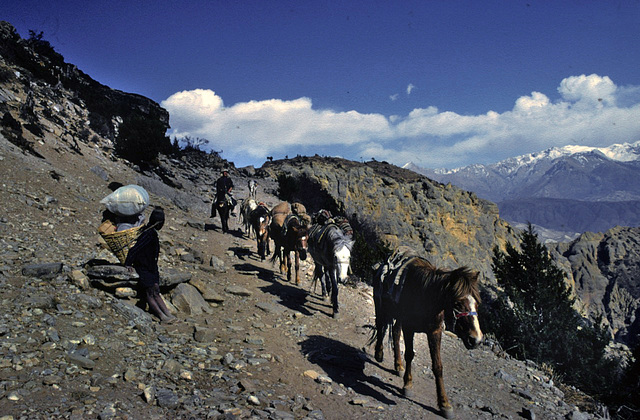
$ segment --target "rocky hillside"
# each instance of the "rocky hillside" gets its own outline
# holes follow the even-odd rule
[[[409,245],[425,255],[437,265],[452,268],[465,265],[482,272],[487,283],[492,281],[491,254],[494,246],[504,247],[505,241],[514,241],[514,233],[507,223],[499,218],[497,206],[493,203],[479,198],[474,194],[450,185],[444,185],[410,171],[385,163],[377,162],[359,163],[336,158],[300,157],[292,160],[267,162],[261,169],[289,189],[292,197],[301,201],[313,212],[325,207],[347,216],[354,225],[373,231],[378,239],[387,243],[393,248],[399,245]],[[294,181],[287,184],[287,178]]]
[[[634,348],[640,344],[640,240],[640,228],[617,227],[602,233],[585,233],[571,243],[560,243],[549,247],[555,259],[568,273],[583,310],[592,319],[596,319],[600,314],[609,325],[616,341]]]
[[[37,130],[36,115],[57,123],[65,129],[59,136],[73,138],[78,136],[83,140],[88,140],[94,133],[110,141],[115,139],[119,124],[136,113],[147,121],[158,121],[165,129],[169,127],[169,113],[155,102],[145,97],[112,89],[94,80],[72,64],[66,62],[41,35],[36,35],[28,40],[21,39],[9,22],[0,21],[0,54],[3,64],[0,74],[0,82],[14,87],[0,91],[0,106],[20,97],[20,113],[27,121],[27,129]],[[79,125],[70,125],[66,112],[74,113],[73,107],[82,107],[85,114]],[[0,109],[5,116],[7,109]]]

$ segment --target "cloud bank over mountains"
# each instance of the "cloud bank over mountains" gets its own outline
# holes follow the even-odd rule
[[[534,91],[529,95],[516,98],[512,109],[502,113],[492,111],[479,115],[462,115],[430,106],[414,109],[405,116],[360,113],[356,110],[336,111],[329,109],[314,109],[312,99],[304,97],[293,100],[272,99],[246,102],[225,106],[223,100],[213,90],[199,89],[174,93],[160,104],[170,112],[171,136],[179,138],[186,136],[210,140],[213,150],[223,151],[223,156],[241,166],[252,164],[260,167],[268,155],[277,158],[318,154],[344,157],[353,160],[384,160],[400,165],[410,161],[423,167],[452,168],[475,163],[493,163],[509,157],[572,144],[603,147],[616,143],[640,141],[640,86],[617,86],[609,77],[592,74],[568,77],[561,81],[558,88],[559,99],[552,101],[546,94]]]

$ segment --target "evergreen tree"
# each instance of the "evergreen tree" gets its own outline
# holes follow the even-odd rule
[[[510,354],[516,357],[553,365],[556,371],[562,374],[567,382],[588,391],[601,393],[611,386],[613,361],[604,359],[604,351],[609,340],[604,330],[589,326],[573,307],[574,300],[565,281],[566,274],[555,265],[544,245],[539,240],[530,223],[528,229],[521,234],[519,249],[508,243],[506,253],[494,248],[493,268],[498,284],[504,289],[495,303],[494,312],[488,319],[489,327]]]

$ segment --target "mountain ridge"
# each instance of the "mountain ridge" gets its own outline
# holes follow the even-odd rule
[[[640,194],[640,141],[632,143],[614,144],[608,147],[592,147],[572,145],[514,157],[489,165],[475,164],[451,170],[421,168],[409,163],[405,167],[444,183],[450,183],[466,190],[472,191],[481,197],[497,203],[502,217],[513,223],[523,223],[530,222],[548,229],[560,229],[580,233],[587,231],[601,231],[618,226],[635,226],[640,222],[634,214]],[[581,218],[576,218],[574,213],[556,211],[553,220],[547,216],[553,212],[551,207],[567,208],[570,201],[578,201],[583,209]],[[603,208],[617,208],[604,222],[600,215]],[[537,200],[538,212],[533,212],[529,203]],[[542,203],[548,204],[544,209]]]

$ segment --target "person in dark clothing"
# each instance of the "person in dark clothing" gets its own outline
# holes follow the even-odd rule
[[[124,265],[131,270],[135,269],[139,276],[139,284],[143,291],[151,313],[157,316],[163,322],[169,323],[173,322],[177,319],[168,309],[160,294],[158,260],[160,247],[159,242],[158,231],[163,227],[165,219],[164,210],[160,207],[156,207],[151,214],[148,223],[134,245],[129,251]]]
[[[237,202],[231,194],[234,186],[232,179],[229,177],[229,173],[227,170],[223,170],[222,176],[216,181],[216,202],[218,203],[226,200],[227,194],[231,200],[231,207],[230,212],[234,215],[234,209]],[[212,217],[216,216],[215,215],[212,210]]]

